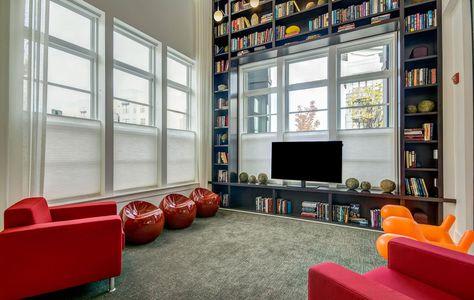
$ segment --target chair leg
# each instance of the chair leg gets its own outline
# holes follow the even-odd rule
[[[111,293],[115,291],[116,290],[115,285],[115,278],[113,277],[111,278],[109,278],[109,285],[108,292]]]

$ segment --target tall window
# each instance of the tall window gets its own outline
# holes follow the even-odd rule
[[[370,181],[375,187],[382,179],[389,178],[397,181],[397,164],[395,148],[397,138],[395,119],[396,112],[395,97],[396,73],[395,36],[391,34],[356,42],[333,46],[306,53],[280,58],[276,61],[260,62],[240,67],[240,116],[241,120],[240,133],[239,164],[240,170],[253,174],[263,172],[270,173],[271,153],[271,143],[275,141],[298,141],[339,140],[343,141],[343,178],[355,177],[361,180]]]
[[[98,101],[97,85],[98,29],[98,21],[99,15],[83,7],[68,1],[50,0],[49,5],[47,45],[47,85],[46,98],[47,116],[45,158],[44,193],[49,199],[71,197],[100,193],[101,125],[97,119]]]
[[[173,50],[168,47],[167,64],[167,78],[166,101],[167,126],[166,179],[167,184],[176,184],[196,181],[197,169],[196,141],[197,143],[195,128],[196,128],[195,119],[192,118],[196,109],[193,92],[193,62],[184,56]]]

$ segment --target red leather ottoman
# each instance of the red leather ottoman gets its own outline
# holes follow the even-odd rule
[[[164,227],[165,220],[163,212],[160,208],[150,203],[143,201],[135,201],[128,204],[121,210],[120,215],[122,219],[124,233],[127,241],[134,244],[143,244],[151,242],[157,238],[161,233]]]
[[[216,194],[209,190],[202,188],[196,188],[190,195],[190,199],[194,201],[197,207],[197,217],[211,217],[215,215],[218,210],[220,202],[220,196]]]
[[[180,229],[185,228],[191,225],[194,220],[196,216],[196,204],[192,200],[185,196],[178,194],[170,194],[165,197],[160,204],[160,208],[163,210],[165,217],[165,223],[168,228],[173,229]]]

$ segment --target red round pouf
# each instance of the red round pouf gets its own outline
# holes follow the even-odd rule
[[[179,194],[170,194],[165,197],[160,204],[160,208],[163,210],[165,217],[165,223],[167,227],[171,229],[180,229],[185,228],[191,225],[194,220],[196,216],[196,206],[194,202],[187,197]]]
[[[148,243],[156,239],[160,235],[163,230],[165,221],[164,215],[162,210],[153,204],[143,201],[134,201],[123,207],[120,213],[121,219],[122,217],[123,228],[127,242],[135,244],[143,244]]]
[[[219,206],[221,200],[219,195],[212,192],[212,191],[202,188],[196,188],[190,195],[190,199],[196,203],[197,209],[197,217],[211,217],[215,215],[218,210]]]

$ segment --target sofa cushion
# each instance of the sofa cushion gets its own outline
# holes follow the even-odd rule
[[[51,214],[46,201],[44,197],[35,197],[21,200],[12,206],[5,210],[4,217],[5,223],[4,225],[5,229],[16,227],[26,226],[31,225],[52,222]]]
[[[378,282],[388,287],[404,294],[414,299],[429,299],[433,300],[440,299],[446,300],[453,299],[458,299],[458,298],[443,291],[428,285],[385,267],[380,267],[362,275],[367,278]]]

